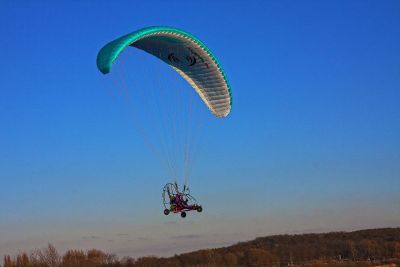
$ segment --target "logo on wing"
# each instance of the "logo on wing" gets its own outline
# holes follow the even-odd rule
[[[167,58],[168,58],[169,62],[170,62],[174,65],[189,66],[191,66],[190,67],[195,65],[197,61],[195,56],[187,54],[184,56],[179,55],[179,56],[174,53],[170,53]]]

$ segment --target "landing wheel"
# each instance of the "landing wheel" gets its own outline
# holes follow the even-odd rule
[[[171,212],[170,211],[169,209],[165,209],[164,212],[165,215],[167,215]]]
[[[199,212],[202,212],[203,211],[202,206],[198,206],[196,210]]]
[[[186,217],[186,212],[182,211],[184,212],[181,212],[181,217],[184,218]]]

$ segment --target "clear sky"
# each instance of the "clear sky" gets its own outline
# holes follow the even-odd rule
[[[400,1],[181,1],[56,1],[4,1],[0,3],[0,47],[2,63],[0,69],[0,254],[41,247],[50,242],[61,250],[68,248],[99,248],[120,255],[167,255],[195,249],[226,245],[268,234],[357,229],[400,225]],[[203,40],[217,56],[226,71],[232,86],[234,103],[231,115],[207,131],[190,182],[192,191],[204,207],[204,214],[190,214],[184,221],[177,216],[163,216],[160,199],[161,189],[166,180],[164,172],[137,134],[123,105],[111,98],[95,65],[97,52],[106,42],[137,29],[153,25],[164,25],[182,28]],[[142,60],[140,66],[146,67],[147,61]]]

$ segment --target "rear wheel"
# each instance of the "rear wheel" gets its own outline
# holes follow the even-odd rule
[[[186,217],[186,212],[181,212],[181,217],[184,218]]]
[[[165,215],[167,215],[171,212],[167,209],[165,209],[164,212]]]
[[[199,212],[202,212],[203,208],[202,210],[202,206],[198,206],[196,210]]]

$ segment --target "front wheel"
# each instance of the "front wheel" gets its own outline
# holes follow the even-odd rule
[[[181,217],[184,218],[186,217],[186,212],[181,212]]]
[[[197,209],[198,212],[202,212],[203,211],[202,206],[198,206]]]
[[[170,213],[169,209],[165,209],[164,212],[165,215],[168,215]]]

